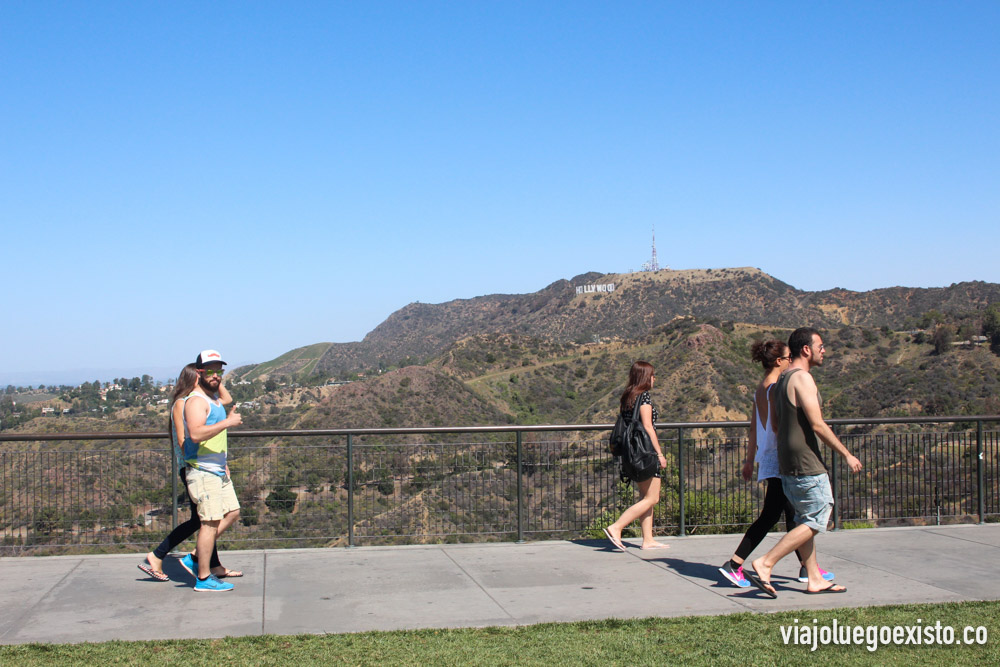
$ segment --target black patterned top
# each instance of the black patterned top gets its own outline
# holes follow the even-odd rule
[[[640,406],[645,405],[650,405],[652,409],[652,421],[655,425],[658,419],[658,413],[656,408],[652,404],[649,392],[644,390],[639,396],[637,400]],[[632,404],[626,411],[622,413],[627,424],[631,421],[634,404]]]

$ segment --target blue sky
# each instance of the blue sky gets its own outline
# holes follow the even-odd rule
[[[118,369],[178,369],[204,347],[217,347],[236,363],[258,362],[314,342],[359,340],[389,314],[413,300],[432,303],[493,293],[524,293],[587,271],[625,272],[646,262],[654,224],[660,263],[677,269],[755,266],[801,289],[943,286],[967,280],[999,282],[1000,140],[1000,3],[446,2],[62,3],[9,1],[0,5],[0,257],[4,270],[0,381],[38,382],[79,369],[105,380]]]

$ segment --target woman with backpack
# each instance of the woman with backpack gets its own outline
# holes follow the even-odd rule
[[[620,415],[627,425],[631,423],[636,406],[638,406],[638,418],[649,437],[658,458],[658,468],[641,479],[629,478],[639,486],[640,500],[625,510],[617,521],[602,530],[615,548],[623,552],[626,548],[621,540],[622,530],[638,518],[640,522],[642,538],[641,549],[669,548],[653,539],[653,509],[659,499],[661,484],[661,471],[666,465],[666,460],[660,447],[654,426],[657,416],[657,411],[652,405],[649,393],[655,381],[655,375],[652,365],[644,361],[636,361],[630,368],[628,383],[620,399]]]

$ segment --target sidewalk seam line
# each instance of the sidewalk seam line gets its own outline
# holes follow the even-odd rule
[[[996,545],[953,535],[946,533],[933,532],[938,529],[945,528],[947,526],[929,526],[924,528],[921,532],[927,532],[939,536],[958,540],[989,547],[996,548],[1000,548]]]
[[[762,610],[759,610],[752,607],[740,600],[732,598],[715,590],[709,586],[696,582],[693,578],[683,574],[676,570],[667,566],[666,564],[658,565],[654,559],[644,559],[637,555],[629,554],[641,561],[648,563],[659,569],[660,569],[700,588],[728,601],[730,601],[751,612],[758,613],[767,613]]]
[[[962,595],[961,593],[932,583],[922,578],[908,576],[894,570],[876,566],[827,552],[831,556],[845,561],[861,567],[881,572],[902,578],[909,581],[915,582],[935,588],[953,595]],[[926,529],[914,532],[927,532]],[[817,554],[822,553],[817,549]]]
[[[262,599],[261,608],[262,612],[261,629],[261,635],[267,634],[266,631],[266,602],[267,596],[266,592],[267,586],[267,550],[264,550],[263,557],[263,562],[262,591],[261,595]]]
[[[517,618],[513,615],[492,595],[483,587],[478,580],[474,577],[460,564],[451,556],[445,548],[441,548],[442,553],[458,567],[480,590],[512,620],[516,622]]]
[[[21,615],[20,619],[4,632],[0,639],[6,640],[10,633],[20,629],[24,626],[26,620],[35,609],[50,595],[52,591],[59,586],[79,568],[83,562],[81,558],[71,569],[42,596],[32,605],[31,609]]]

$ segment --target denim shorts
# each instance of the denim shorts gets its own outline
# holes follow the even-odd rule
[[[826,532],[834,502],[832,491],[828,474],[824,473],[818,475],[806,476],[781,476],[783,492],[795,511],[795,522],[800,525],[804,524],[821,533]]]

